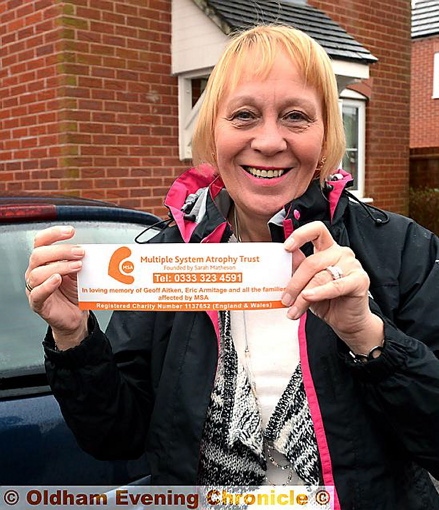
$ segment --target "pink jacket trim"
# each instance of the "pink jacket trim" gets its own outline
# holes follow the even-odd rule
[[[348,183],[352,181],[352,176],[348,173],[341,169],[337,170],[337,174],[342,176],[342,178],[338,180],[332,180],[328,182],[333,188],[329,194],[329,198],[330,214],[331,220],[333,219],[337,205],[338,205],[340,197],[344,189]]]
[[[196,169],[192,168],[183,173],[172,185],[165,199],[165,204],[170,210],[185,243],[188,243],[194,230],[197,226],[195,222],[189,222],[185,220],[184,215],[180,208],[184,205],[185,201],[189,194],[195,193],[201,188],[209,187],[214,198],[223,185],[219,177],[215,177],[214,169],[207,165],[201,165]]]
[[[325,486],[334,487],[334,510],[341,510],[333,476],[332,464],[322,418],[313,380],[311,375],[308,356],[305,327],[307,314],[305,314],[300,318],[299,329],[299,339],[300,357],[301,361],[304,386],[308,401],[316,436],[317,444],[321,461],[323,479]]]
[[[219,243],[226,228],[226,223],[223,223],[216,228],[209,236],[202,241],[202,243]],[[206,311],[213,325],[217,337],[218,349],[219,351],[220,345],[220,339],[219,320],[219,316],[217,311]]]
[[[219,320],[219,316],[217,311],[209,310],[207,311],[206,311],[211,321],[215,331],[217,337],[218,351],[220,347],[220,341]]]

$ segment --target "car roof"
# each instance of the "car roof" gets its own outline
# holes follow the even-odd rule
[[[22,194],[0,192],[0,205],[7,204],[36,203],[43,203],[65,205],[79,205],[83,204],[92,206],[93,204],[100,205],[105,205],[111,207],[120,207],[113,203],[97,199],[93,199],[74,196],[62,195],[46,195],[30,193]]]
[[[163,219],[151,213],[135,209],[121,207],[116,204],[99,200],[76,197],[54,195],[50,196],[32,195],[0,195],[0,224],[47,221],[96,220],[119,222],[117,221],[129,221],[142,224],[152,225],[157,223],[157,228],[161,228],[164,224]]]

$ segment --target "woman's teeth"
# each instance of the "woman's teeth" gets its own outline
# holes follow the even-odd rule
[[[272,178],[276,178],[282,176],[287,170],[283,169],[279,170],[263,170],[252,167],[244,167],[244,169],[254,177],[271,179]]]

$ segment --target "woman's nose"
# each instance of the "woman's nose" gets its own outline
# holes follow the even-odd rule
[[[255,150],[267,155],[271,155],[283,151],[287,148],[287,143],[285,138],[282,133],[282,128],[275,122],[265,122],[256,128],[251,143],[251,147]]]

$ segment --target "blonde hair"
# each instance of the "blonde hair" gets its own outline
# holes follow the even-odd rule
[[[260,25],[238,34],[232,38],[210,76],[206,87],[204,100],[201,106],[192,141],[193,164],[207,163],[216,166],[214,134],[219,105],[226,93],[235,88],[244,74],[250,70],[254,76],[264,79],[269,73],[279,52],[283,51],[302,71],[307,84],[315,89],[322,98],[324,137],[322,152],[323,159],[319,171],[321,182],[337,169],[345,151],[345,137],[338,99],[337,83],[329,57],[323,48],[314,40],[302,31],[290,27],[278,25]]]

